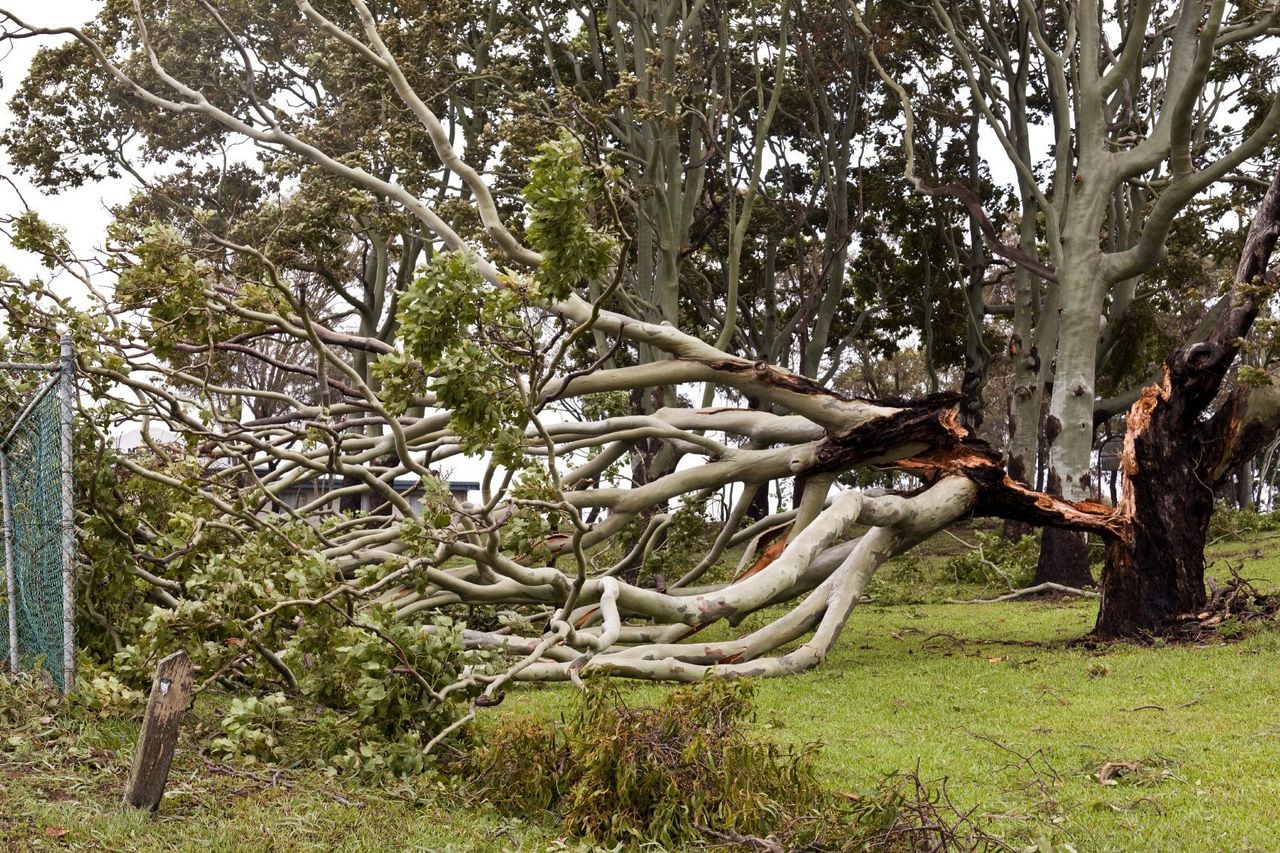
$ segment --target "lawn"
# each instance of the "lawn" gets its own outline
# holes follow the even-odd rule
[[[756,721],[783,743],[822,740],[824,779],[833,788],[855,792],[869,789],[887,774],[916,768],[923,779],[947,780],[946,790],[957,806],[990,816],[990,830],[1020,847],[1041,842],[1084,850],[1269,850],[1280,835],[1280,775],[1280,707],[1280,630],[1247,628],[1238,640],[1202,646],[1089,648],[1074,642],[1091,627],[1097,604],[1091,600],[974,605],[943,603],[957,588],[938,580],[942,555],[924,560],[936,583],[927,590],[930,601],[858,608],[831,660],[814,673],[759,684]],[[24,707],[0,708],[10,732],[0,754],[0,844],[8,849],[202,849],[206,850],[565,849],[549,822],[518,822],[460,806],[427,781],[385,793],[313,774],[210,765],[197,754],[201,731],[216,728],[216,699],[196,709],[159,818],[127,813],[117,806],[135,726]],[[1214,545],[1217,574],[1229,559],[1265,589],[1280,589],[1280,534],[1269,533]],[[481,731],[517,714],[555,720],[569,706],[571,687],[522,687],[481,721]],[[623,687],[628,702],[648,702],[668,688],[640,684]],[[1109,763],[1107,785],[1098,775]]]

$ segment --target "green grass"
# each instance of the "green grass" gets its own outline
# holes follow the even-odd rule
[[[1250,628],[1241,642],[1179,647],[1115,645],[1092,651],[1073,642],[1091,629],[1097,612],[1094,600],[1053,603],[866,605],[856,610],[834,655],[818,671],[759,684],[758,718],[783,742],[823,741],[827,783],[854,792],[872,787],[889,772],[918,767],[923,779],[946,779],[956,805],[993,815],[992,831],[1015,842],[1069,842],[1080,850],[1273,850],[1280,833],[1280,812],[1265,804],[1280,802],[1280,715],[1280,630]],[[1280,533],[1215,546],[1210,574],[1226,575],[1224,561],[1245,562],[1244,571],[1262,589],[1280,589]],[[556,685],[509,698],[504,713],[555,717],[567,702],[567,689]],[[1108,761],[1139,765],[1103,786],[1099,772]],[[626,689],[630,702],[650,701],[667,687],[639,685]],[[941,580],[931,590],[944,597],[973,591]],[[932,560],[936,570],[946,552]]]
[[[503,851],[521,847],[542,848],[555,837],[549,829],[475,810],[459,810],[427,780],[390,791],[348,783],[339,784],[325,775],[307,772],[274,773],[270,768],[216,764],[199,757],[199,738],[190,730],[208,728],[221,701],[216,697],[193,711],[177,751],[160,812],[153,816],[120,806],[137,725],[131,721],[104,719],[79,709],[36,711],[5,733],[0,745],[0,850],[78,849],[83,850],[193,851],[412,850]],[[23,706],[4,709],[11,714],[32,709]]]
[[[955,804],[991,816],[991,830],[1014,843],[1067,842],[1079,850],[1269,850],[1279,836],[1280,766],[1280,629],[1250,627],[1240,642],[1191,647],[1110,646],[1092,651],[1072,641],[1089,631],[1097,608],[1093,601],[960,605],[941,602],[978,591],[949,582],[942,567],[949,551],[941,546],[920,560],[931,577],[924,602],[887,606],[869,603],[856,610],[833,657],[819,671],[758,685],[757,722],[782,742],[824,741],[822,771],[829,786],[852,792],[870,789],[888,773],[917,767],[923,779],[946,779]],[[277,850],[452,850],[563,849],[550,823],[506,821],[490,812],[462,808],[427,781],[390,793],[309,773],[286,772],[277,780],[264,768],[246,768],[253,778],[209,768],[200,757],[194,732],[183,741],[160,815],[153,819],[118,806],[136,725],[80,713],[0,707],[0,723],[22,711],[18,726],[0,734],[0,849]],[[1215,544],[1213,556],[1238,562],[1262,589],[1280,589],[1280,533],[1265,533]],[[554,720],[568,708],[572,688],[531,686],[512,691],[503,705],[483,719],[481,729],[518,714]],[[632,683],[623,689],[629,702],[648,702],[670,688]],[[216,700],[198,708],[192,730],[216,728]],[[1107,762],[1137,765],[1104,786],[1097,776]]]

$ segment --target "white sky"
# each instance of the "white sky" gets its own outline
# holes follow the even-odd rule
[[[13,169],[5,153],[0,150],[0,171],[17,184],[28,204],[48,222],[66,227],[68,238],[78,253],[84,254],[101,243],[109,219],[108,206],[122,202],[128,198],[129,186],[123,179],[88,185],[55,195],[49,195],[35,188]],[[31,24],[47,26],[66,25],[70,22],[82,23],[94,17],[103,4],[98,0],[0,0],[0,5]],[[0,49],[0,124],[7,126],[12,116],[8,104],[23,79],[33,56],[41,46],[56,43],[49,39],[25,39],[4,44]],[[48,273],[33,255],[15,250],[6,240],[0,240],[0,264],[25,277]],[[8,212],[17,209],[17,200],[8,184],[0,183],[0,210]]]

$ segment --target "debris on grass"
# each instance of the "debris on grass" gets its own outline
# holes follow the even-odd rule
[[[1235,566],[1227,564],[1231,576],[1224,584],[1212,578],[1207,581],[1208,601],[1203,610],[1193,614],[1187,614],[1171,623],[1162,635],[1166,641],[1188,643],[1240,640],[1245,634],[1247,624],[1275,620],[1280,608],[1280,596],[1262,593],[1247,579],[1240,574],[1243,564]]]

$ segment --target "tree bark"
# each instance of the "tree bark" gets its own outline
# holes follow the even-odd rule
[[[1157,631],[1179,616],[1199,611],[1205,604],[1204,549],[1216,488],[1248,457],[1235,450],[1246,437],[1248,385],[1238,385],[1229,400],[1207,421],[1201,417],[1216,396],[1269,290],[1260,286],[1280,230],[1280,172],[1266,194],[1248,235],[1228,304],[1205,342],[1182,346],[1166,360],[1163,382],[1146,388],[1128,414],[1126,440],[1121,462],[1126,477],[1119,509],[1130,518],[1128,533],[1109,541],[1103,581],[1103,597],[1095,632],[1103,638],[1132,637]]]
[[[1092,586],[1096,584],[1091,572],[1087,554],[1087,544],[1086,533],[1054,527],[1046,527],[1043,533],[1039,558],[1036,569],[1034,584],[1053,583],[1079,588]]]
[[[1094,359],[1103,292],[1096,284],[1099,274],[1096,264],[1081,257],[1078,263],[1065,265],[1060,274],[1062,308],[1052,395],[1043,433],[1047,444],[1047,471],[1045,491],[1072,501],[1092,500],[1096,494],[1090,462],[1093,442],[1093,409],[1096,365]],[[1071,586],[1092,585],[1083,533],[1049,528],[1045,531],[1034,583],[1059,583]]]

